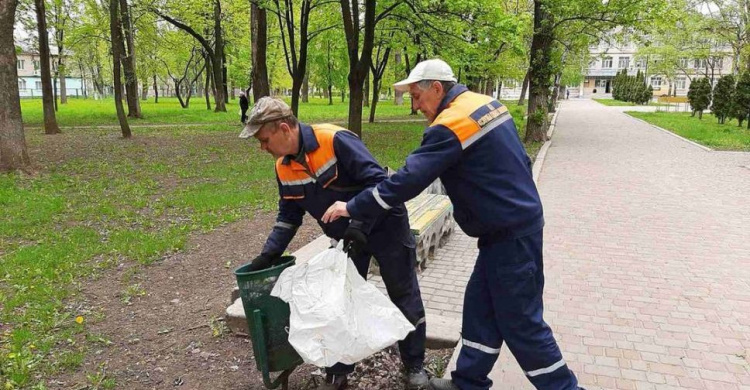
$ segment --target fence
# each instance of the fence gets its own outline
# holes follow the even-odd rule
[[[42,98],[42,89],[31,89],[27,88],[25,89],[19,89],[19,96],[22,98]],[[67,97],[72,98],[83,97],[83,90],[78,88],[66,88]],[[60,92],[58,89],[58,97],[60,96]]]

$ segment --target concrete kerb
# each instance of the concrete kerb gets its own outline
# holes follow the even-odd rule
[[[547,152],[551,144],[560,107],[559,105],[550,123],[550,127],[547,132],[547,139],[540,149],[532,166],[533,179],[536,184],[542,169]],[[520,377],[520,368],[517,368],[518,364],[512,356],[508,356],[507,347],[504,354],[498,360],[493,370],[512,371],[515,375]],[[460,350],[460,345],[454,351],[443,375],[443,379],[451,379],[451,372],[455,370],[458,357]],[[523,387],[527,386],[527,383],[518,378],[514,378],[516,383]],[[510,369],[515,365],[514,369]]]

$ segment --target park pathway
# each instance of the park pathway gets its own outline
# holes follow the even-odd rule
[[[708,151],[613,109],[588,100],[563,101],[557,120],[557,127],[538,182],[545,209],[546,222],[545,235],[545,318],[551,324],[567,361],[586,389],[750,389],[750,153]],[[492,374],[495,389],[531,389],[505,348]]]

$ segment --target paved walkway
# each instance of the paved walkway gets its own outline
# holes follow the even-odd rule
[[[539,179],[539,188],[544,204],[547,224],[545,230],[546,314],[569,364],[586,389],[750,389],[750,153],[709,152],[634,119],[616,109],[587,100],[563,101],[555,134]],[[463,294],[459,282],[465,280],[476,255],[475,242],[459,232],[437,254],[436,265],[452,265],[454,271],[428,270],[421,280],[427,307],[450,316],[462,307],[451,298],[442,303],[445,291]],[[531,388],[505,348],[492,374],[496,389],[526,389]],[[435,284],[431,277],[440,275],[441,281]]]

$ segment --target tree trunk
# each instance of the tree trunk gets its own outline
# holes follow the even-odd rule
[[[518,101],[518,105],[520,106],[524,104],[530,77],[531,69],[527,70],[526,74],[522,82],[522,87],[520,96]]]
[[[359,43],[360,21],[359,12],[360,6],[359,1],[349,0],[340,0],[344,27],[347,40],[347,52],[349,60],[349,73],[348,80],[350,95],[348,125],[349,130],[361,137],[362,106],[363,100],[363,85],[370,70],[370,64],[374,43],[375,15],[376,0],[364,0],[364,37],[360,51]]]
[[[58,83],[57,72],[55,72],[55,75],[52,80],[52,84],[53,92],[52,97],[53,95],[54,111],[57,112],[58,110],[58,106],[57,99],[58,95],[57,84]]]
[[[373,79],[373,83],[372,87],[373,91],[372,98],[372,103],[370,108],[369,123],[374,123],[376,108],[379,98],[379,87],[377,82]]]
[[[215,100],[215,112],[226,112],[226,81],[224,78],[224,44],[222,36],[221,17],[221,5],[220,0],[214,0],[214,54],[212,63],[214,72],[214,86],[216,91]]]
[[[342,103],[345,102],[345,96],[346,94],[344,90],[342,88],[341,93],[341,101]]]
[[[57,134],[61,132],[56,120],[54,105],[53,87],[52,83],[50,67],[50,58],[49,43],[46,20],[45,0],[34,0],[35,6],[39,39],[40,66],[42,89],[42,94],[44,117],[44,124],[45,134]]]
[[[8,172],[17,170],[28,171],[30,164],[30,159],[28,155],[22,119],[18,86],[17,61],[14,38],[14,25],[17,0],[0,0],[0,172]]]
[[[303,80],[301,93],[302,97],[302,102],[304,103],[308,103],[309,101],[309,96],[308,98],[309,90],[309,76],[306,74]]]
[[[403,104],[403,96],[404,92],[400,91],[395,91],[394,96],[394,104],[398,106],[404,105]],[[401,68],[401,52],[397,50],[394,54],[394,61],[396,72],[398,72]],[[398,76],[396,81],[400,81],[400,79]]]
[[[560,82],[563,73],[559,73],[555,75],[554,84],[549,106],[549,112],[552,113],[556,112],[556,106],[558,98],[559,98]]]
[[[546,140],[546,133],[548,125],[548,110],[551,73],[551,57],[554,34],[551,17],[542,3],[542,0],[534,0],[534,31],[532,41],[529,80],[529,88],[528,119],[526,125],[526,133],[524,138],[525,142],[534,141],[541,142]]]
[[[142,116],[139,99],[137,74],[136,71],[136,58],[134,38],[134,30],[131,22],[130,11],[127,0],[119,0],[122,28],[124,32],[124,39],[127,44],[126,50],[123,54],[122,61],[122,65],[125,77],[125,86],[127,94],[128,113],[128,117],[137,118],[142,118]]]
[[[60,98],[60,104],[67,104],[66,78],[65,70],[65,66],[62,61],[58,59],[58,76],[59,80],[60,92],[59,94]],[[60,55],[58,55],[58,58],[63,57]]]
[[[141,100],[145,100],[144,101],[148,99],[148,85],[149,84],[145,83],[142,85],[141,96]]]
[[[207,110],[211,110],[210,95],[209,90],[210,92],[211,82],[211,72],[207,70],[206,74],[206,78],[204,91]],[[208,60],[206,57],[206,61],[208,61]]]
[[[153,102],[158,103],[159,93],[158,95],[157,77],[155,73],[153,76],[153,85],[155,101]]]
[[[270,95],[270,86],[268,78],[266,58],[267,46],[267,22],[266,9],[257,6],[256,2],[251,2],[251,40],[252,62],[252,69],[251,74],[253,89],[253,98],[255,102],[262,97]]]
[[[364,107],[368,107],[370,106],[369,101],[370,79],[370,74],[368,73],[365,78],[363,92],[363,98],[364,100],[363,105]]]
[[[329,105],[333,105],[332,90],[332,85],[329,84],[327,89],[328,93]]]
[[[114,86],[115,104],[118,118],[120,125],[123,138],[130,138],[132,134],[128,124],[127,119],[122,102],[121,60],[124,50],[124,46],[121,29],[118,8],[119,4],[119,0],[110,0],[110,30],[112,46],[113,63],[113,76]]]

